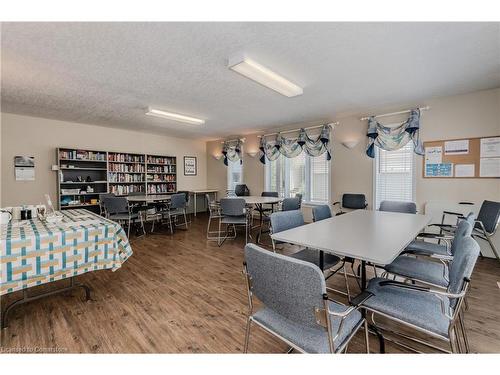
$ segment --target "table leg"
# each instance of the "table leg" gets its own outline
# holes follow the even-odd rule
[[[319,252],[319,267],[322,272],[324,269],[324,253],[321,249]]]
[[[198,216],[197,215],[197,195],[195,191],[194,193],[194,217]]]

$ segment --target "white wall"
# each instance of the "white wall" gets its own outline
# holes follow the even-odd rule
[[[419,103],[401,105],[382,108],[374,108],[371,113],[376,114],[396,111],[418,105],[429,105],[431,109],[422,113],[421,124],[421,137],[422,141],[500,135],[500,89],[495,89],[454,96],[429,99]],[[331,201],[339,201],[343,193],[348,192],[364,193],[371,207],[373,200],[373,160],[365,155],[367,122],[359,119],[361,115],[335,119],[341,123],[334,130],[334,145],[331,174]],[[484,199],[500,201],[500,179],[423,179],[422,174],[422,162],[419,156],[417,162],[416,197],[418,207],[422,212],[425,203],[432,200],[457,202],[462,201],[470,201],[479,206]],[[220,151],[220,140],[207,143],[208,184],[222,192],[226,190],[225,168],[221,161],[216,161],[212,156]],[[244,181],[249,186],[252,193],[259,194],[264,188],[264,167],[258,162],[258,158],[252,159],[245,155],[244,166]],[[257,148],[258,140],[257,135],[246,135],[245,150]],[[347,140],[359,140],[359,144],[353,149],[347,149],[340,143]],[[495,239],[498,249],[500,249],[500,234],[496,234]],[[299,127],[304,124],[282,127],[280,130]],[[391,122],[397,122],[405,117],[388,118]],[[488,247],[482,246],[485,254],[492,254]]]
[[[156,135],[138,131],[132,131],[32,117],[1,113],[1,120],[1,188],[2,206],[8,206],[26,204],[35,204],[43,201],[44,194],[49,193],[55,199],[57,192],[57,177],[56,172],[51,171],[51,165],[57,164],[56,155],[56,147],[68,147],[137,153],[149,153],[163,155],[176,156],[179,165],[177,173],[179,190],[201,189],[206,187],[207,170],[206,163],[206,143],[202,141]],[[35,157],[35,181],[16,181],[14,177],[14,168],[13,163],[15,155],[26,155]],[[184,176],[183,163],[183,156],[196,156],[198,165],[198,176]]]

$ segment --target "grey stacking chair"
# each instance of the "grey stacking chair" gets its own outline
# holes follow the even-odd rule
[[[218,219],[221,217],[220,210],[220,206],[219,202],[215,201],[216,200],[211,199],[210,194],[206,193],[205,196],[207,202],[207,206],[209,211],[209,215],[207,227],[207,240],[214,241],[218,241],[220,233],[216,230],[211,230],[211,223],[213,219]]]
[[[500,261],[500,256],[494,244],[491,239],[495,234],[498,228],[500,221],[500,202],[497,202],[485,200],[482,204],[475,224],[473,229],[472,236],[475,238],[479,238],[485,241],[487,241],[497,259]]]
[[[314,206],[312,210],[313,221],[315,222],[323,220],[332,217],[331,211],[329,206],[327,205],[321,205],[317,206]]]
[[[463,302],[467,292],[471,276],[479,254],[479,246],[473,238],[467,236],[458,245],[449,270],[449,284],[446,290],[414,285],[382,278],[375,278],[370,280],[367,290],[357,297],[370,296],[360,304],[369,312],[374,323],[382,332],[388,332],[394,335],[429,347],[443,352],[454,353],[469,351],[468,341],[462,315]],[[392,330],[377,323],[375,319],[376,315],[382,316],[410,328],[441,340],[450,345],[451,351],[435,345],[426,341],[401,332]],[[392,341],[409,349],[417,351],[401,341],[389,339]],[[464,348],[459,337],[461,332]]]
[[[364,323],[364,328],[367,352],[369,352],[368,329],[366,321],[356,306],[345,306],[328,298],[324,277],[320,269],[311,263],[267,251],[254,244],[246,244],[245,252],[244,274],[247,286],[249,307],[244,346],[244,353],[248,352],[251,327],[253,323],[280,339],[297,351],[304,353],[340,353],[346,349],[350,340]],[[259,310],[254,310],[254,296],[264,305]]]
[[[416,205],[414,202],[396,201],[391,201],[385,200],[381,202],[380,206],[379,211],[392,212],[403,213],[416,214],[417,212]]]
[[[250,222],[250,213],[246,206],[245,200],[242,198],[224,198],[220,200],[220,213],[218,233],[218,246],[222,245],[226,239],[231,238],[231,239],[236,238],[236,226],[245,226],[245,243],[248,243],[248,234]],[[234,237],[229,237],[228,227],[233,229],[234,233]],[[222,238],[222,224],[226,224],[225,236]]]
[[[294,195],[296,196],[294,197],[299,199],[299,210],[301,207],[302,200],[303,198],[303,194],[301,193],[297,193]]]
[[[173,228],[175,222],[175,226],[185,226],[186,230],[188,227],[188,222],[186,212],[186,207],[187,203],[186,198],[186,193],[176,193],[171,196],[170,203],[166,212],[168,219],[170,227],[171,234],[173,234]],[[185,222],[178,224],[177,219],[179,216],[183,216]],[[173,223],[172,218],[175,218]]]
[[[452,260],[457,248],[461,249],[461,242],[465,238],[470,237],[472,230],[472,225],[466,220],[462,220],[457,228],[450,250],[450,257],[445,259],[441,258],[433,261],[428,257],[420,257],[416,258],[412,256],[403,255],[399,256],[390,264],[384,267],[386,272],[381,276],[383,277],[389,274],[436,287],[447,288],[449,284],[449,268],[446,260]]]
[[[250,194],[250,192],[246,184],[239,184],[235,186],[234,194],[237,196],[249,196]]]
[[[332,206],[339,205],[340,211],[335,215],[341,215],[347,213],[343,210],[346,208],[355,210],[356,209],[366,209],[368,205],[366,201],[366,198],[364,194],[346,193],[342,195],[342,202],[334,202]]]
[[[268,233],[269,229],[263,230],[265,224],[270,224],[269,215],[270,213],[274,212],[274,208],[275,204],[263,205],[256,206],[255,210],[259,213],[261,219],[259,227],[259,232],[257,236],[257,243],[259,243],[263,233]],[[261,193],[261,197],[273,197],[278,198],[279,196],[278,192],[265,191]]]
[[[105,198],[114,197],[115,197],[115,194],[111,193],[101,193],[103,194],[99,194],[99,205],[100,215],[106,217],[107,217],[107,214],[103,203]]]
[[[301,207],[301,199],[297,197],[292,197],[294,198],[287,198],[283,199],[282,204],[282,211],[288,211],[299,210]]]
[[[124,197],[105,197],[103,200],[103,205],[107,214],[107,218],[113,221],[115,221],[121,224],[127,225],[128,228],[127,233],[127,237],[130,237],[130,232],[131,224],[139,221],[141,225],[144,234],[145,234],[145,230],[141,215],[132,212],[132,208],[129,204],[128,200]]]
[[[332,291],[345,295],[350,299],[350,293],[344,261],[340,258],[332,254],[322,252],[315,249],[306,248],[298,251],[289,256],[293,258],[309,262],[317,266],[323,271],[331,270],[330,274],[326,276],[326,280],[334,275],[339,271],[343,269],[343,272],[347,293],[333,288],[328,288]],[[270,215],[271,225],[271,233],[277,233],[304,225],[305,224],[302,213],[299,209],[294,211],[286,211],[276,212]],[[273,251],[276,252],[276,244],[283,243],[272,239],[272,243]],[[332,268],[340,264],[340,266],[335,269]]]
[[[456,235],[456,230],[455,233],[447,234],[442,234],[426,232],[423,232],[418,235],[416,240],[412,241],[406,248],[404,252],[406,254],[422,255],[445,260],[451,260],[453,256],[453,250],[451,247],[452,243],[449,241],[453,240]],[[463,220],[469,221],[471,231],[475,222],[475,216],[471,211],[464,220],[459,218],[459,223]],[[438,243],[425,241],[427,239],[435,240],[439,241]],[[442,240],[444,245],[440,243]]]

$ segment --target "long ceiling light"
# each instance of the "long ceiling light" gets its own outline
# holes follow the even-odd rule
[[[303,94],[303,89],[297,85],[293,83],[276,73],[265,67],[253,60],[243,55],[238,55],[228,59],[228,68],[271,89],[276,91],[279,93],[288,97],[294,97]]]
[[[205,123],[205,120],[192,117],[180,114],[169,112],[162,110],[156,109],[149,107],[146,115],[158,117],[167,119],[175,121],[181,122],[198,125],[201,125]]]

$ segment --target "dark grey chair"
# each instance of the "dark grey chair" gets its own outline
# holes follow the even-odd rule
[[[173,229],[174,225],[177,226],[185,226],[186,230],[188,227],[188,222],[186,212],[186,208],[187,204],[186,199],[186,193],[176,193],[171,196],[170,203],[166,212],[168,219],[170,227],[171,234],[173,234]],[[177,223],[177,218],[181,215],[184,219],[184,223]],[[174,218],[174,221],[171,219]]]
[[[323,220],[332,217],[331,211],[329,206],[327,205],[319,205],[313,207],[312,212],[313,221],[315,222]]]
[[[247,354],[251,329],[253,323],[280,339],[297,351],[304,353],[340,353],[346,349],[349,341],[364,323],[364,328],[367,352],[369,352],[368,329],[366,321],[356,306],[345,306],[328,298],[324,277],[319,269],[311,263],[267,251],[253,244],[246,244],[245,252],[244,274],[246,278],[249,308],[244,347],[244,352]],[[254,311],[254,296],[264,305],[259,310]]]
[[[117,196],[115,194],[111,193],[101,193],[103,194],[99,194],[99,205],[100,215],[106,217],[107,217],[107,215],[103,202],[105,198],[113,197]]]
[[[309,262],[317,266],[323,271],[331,270],[330,274],[326,276],[326,280],[334,275],[339,271],[343,270],[347,293],[345,292],[330,288],[330,290],[347,296],[350,301],[350,293],[345,264],[342,259],[332,254],[325,254],[321,251],[314,249],[306,248],[298,251],[289,256],[293,258]],[[270,215],[271,225],[271,233],[275,234],[280,232],[301,226],[305,224],[302,212],[298,209],[293,211],[286,211],[276,212]],[[272,243],[273,251],[276,252],[276,245],[282,243],[282,242],[272,239]],[[340,266],[335,269],[333,268],[340,264]]]
[[[450,257],[445,259],[441,258],[437,261],[433,261],[427,257],[416,257],[403,255],[399,256],[390,264],[384,267],[386,272],[381,276],[384,277],[390,274],[408,279],[440,288],[447,288],[449,284],[449,268],[446,260],[452,260],[457,248],[461,250],[461,243],[466,237],[470,237],[472,230],[472,226],[467,220],[462,220],[457,229],[450,250]]]
[[[416,205],[414,202],[398,201],[391,201],[385,200],[381,202],[380,206],[379,211],[391,212],[402,213],[416,214],[417,212]]]
[[[127,232],[127,236],[130,237],[130,232],[131,224],[135,223],[138,221],[140,222],[143,232],[145,235],[145,230],[141,215],[132,212],[132,208],[129,204],[128,200],[124,197],[105,197],[103,200],[103,205],[107,214],[107,218],[118,223],[122,224],[127,225],[128,229]]]
[[[235,186],[235,188],[234,192],[236,196],[249,196],[250,194],[250,192],[246,184],[239,184]]]
[[[346,193],[342,195],[342,202],[334,202],[332,206],[339,205],[340,211],[335,215],[341,215],[347,213],[343,209],[366,209],[368,205],[366,201],[366,198],[364,194]]]
[[[275,204],[264,204],[260,205],[256,205],[255,209],[259,214],[260,219],[259,232],[257,236],[257,243],[260,243],[261,238],[263,233],[270,233],[268,228],[264,230],[264,226],[266,223],[268,227],[270,222],[269,217],[270,213],[274,212],[274,208]],[[266,191],[261,193],[261,197],[271,197],[278,198],[279,196],[278,192],[272,192]]]
[[[301,207],[301,202],[300,198],[294,197],[292,198],[287,198],[283,199],[282,204],[282,211],[290,211],[299,210]]]
[[[479,254],[479,246],[475,240],[470,237],[465,237],[458,245],[449,269],[449,284],[446,290],[414,285],[382,278],[371,279],[365,292],[372,293],[361,305],[368,311],[372,313],[372,319],[378,329],[420,344],[445,352],[450,351],[404,333],[395,331],[382,326],[375,321],[375,314],[394,321],[407,327],[444,341],[449,344],[452,353],[465,352],[469,351],[468,341],[463,320],[463,304],[468,288],[471,276]],[[465,351],[462,347],[459,336],[461,330],[465,346]],[[401,343],[395,340],[396,345]]]
[[[218,233],[218,246],[222,245],[227,238],[236,238],[236,226],[245,226],[245,243],[248,243],[248,234],[250,222],[250,212],[246,206],[245,200],[241,198],[224,198],[220,200],[220,213]],[[225,224],[225,236],[222,238],[222,224]],[[231,237],[229,237],[229,228],[231,227],[235,234]]]
[[[294,195],[296,196],[294,197],[299,199],[299,210],[301,207],[302,200],[303,198],[303,194],[301,193],[297,193]]]

